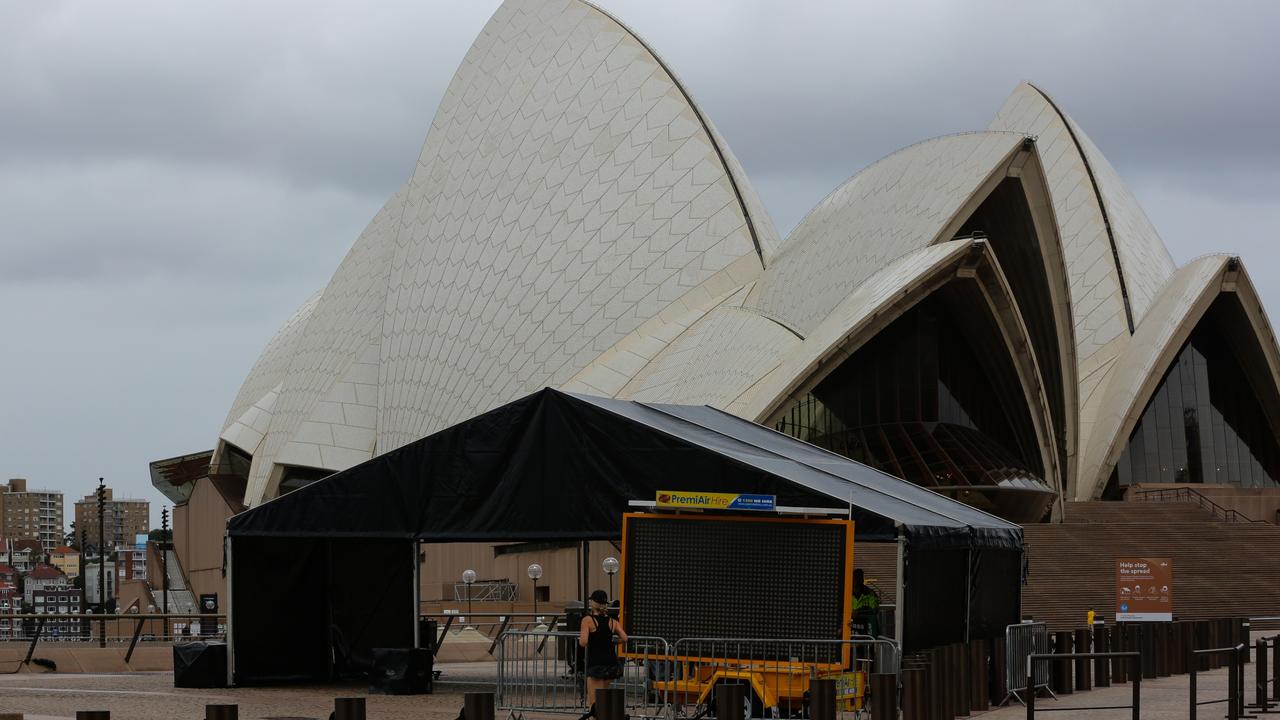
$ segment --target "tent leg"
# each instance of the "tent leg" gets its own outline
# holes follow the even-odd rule
[[[234,613],[233,570],[233,543],[231,538],[228,534],[224,536],[226,564],[226,623],[227,661],[226,677],[227,687],[234,687],[235,657],[235,638],[233,624]]]
[[[421,544],[415,539],[411,545],[412,555],[412,565],[411,578],[413,585],[412,589],[413,605],[413,628],[414,648],[422,648],[421,632],[419,617],[421,612],[420,579],[421,565],[419,561],[419,557],[421,550]]]
[[[904,621],[906,612],[905,593],[905,582],[904,578],[905,568],[906,539],[903,529],[899,526],[898,533],[896,567],[897,571],[896,578],[894,624],[894,638],[897,642],[900,649],[904,647]]]
[[[587,597],[592,591],[590,587],[590,549],[589,542],[583,540],[582,545],[582,596],[583,608],[587,607]]]
[[[964,633],[964,643],[969,644],[971,635],[972,599],[973,567],[973,548],[967,548],[966,559],[967,568],[966,573],[965,614]]]

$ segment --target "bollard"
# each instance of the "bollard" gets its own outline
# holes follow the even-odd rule
[[[834,679],[815,679],[810,682],[809,702],[810,706],[810,720],[836,720],[837,716],[836,701],[836,684]],[[877,696],[872,699],[873,706],[879,706],[879,697]]]
[[[1169,666],[1169,629],[1172,625],[1169,623],[1160,623],[1155,626],[1156,633],[1156,674],[1157,678],[1166,678],[1170,675]]]
[[[334,720],[366,720],[366,711],[365,698],[359,697],[357,698],[336,698],[335,703]],[[492,708],[491,706],[489,719],[492,720]]]
[[[1006,657],[1006,648],[1003,639],[996,639],[992,641],[991,685],[992,691],[988,700],[992,703],[1000,703],[1008,696]]]
[[[1108,629],[1103,621],[1095,621],[1093,629],[1093,643],[1094,651],[1100,653],[1110,652],[1110,641]],[[1100,688],[1110,686],[1111,682],[1110,664],[1108,658],[1096,658],[1094,662],[1094,685]]]
[[[494,694],[490,692],[466,692],[464,696],[464,705],[463,720],[494,720]],[[360,709],[360,716],[351,720],[364,720],[364,710],[362,701]],[[597,717],[601,717],[598,710],[599,706],[599,691],[597,691]]]
[[[1191,650],[1198,649],[1204,649],[1214,647],[1209,644],[1212,638],[1212,624],[1208,621],[1196,621],[1195,626],[1194,641],[1190,648]],[[1195,664],[1197,672],[1203,672],[1210,669],[1209,659],[1205,656],[1194,656],[1192,659]]]
[[[1238,662],[1238,652],[1232,652],[1228,654],[1229,660],[1227,665],[1228,669],[1228,682],[1227,715],[1228,720],[1238,720],[1239,716],[1239,676],[1235,669]]]
[[[988,694],[989,678],[988,671],[987,640],[978,640],[969,644],[970,687],[970,695],[971,709],[977,711],[986,711],[989,706]]]
[[[929,720],[925,700],[925,675],[927,671],[918,667],[911,667],[902,669],[903,696],[902,701],[902,720]]]
[[[870,676],[871,701],[871,720],[897,720],[899,715],[897,697],[897,677],[891,673],[877,673]],[[812,720],[817,720],[816,716],[811,716]]]
[[[625,688],[598,688],[595,694],[595,700],[596,716],[598,720],[626,720],[625,695]],[[736,705],[737,717],[741,718],[743,713],[743,703],[740,697]],[[493,695],[488,693],[490,715],[488,720],[492,720],[492,703]]]
[[[1271,661],[1272,677],[1272,691],[1271,698],[1274,700],[1280,700],[1280,633],[1271,638],[1272,646],[1272,657]]]
[[[1054,692],[1060,695],[1073,693],[1072,676],[1072,663],[1068,662],[1052,662],[1051,677],[1053,678]],[[1054,654],[1069,654],[1071,650],[1072,635],[1070,631],[1059,631],[1054,633]]]
[[[238,705],[230,704],[206,704],[205,715],[205,720],[238,720]]]
[[[1089,663],[1087,658],[1075,659],[1075,691],[1087,691],[1092,689],[1092,677],[1088,667]],[[1074,652],[1079,653],[1089,653],[1091,645],[1090,632],[1086,627],[1074,631]]]
[[[1268,671],[1267,644],[1265,639],[1260,638],[1256,642],[1255,648],[1256,652],[1255,667],[1255,701],[1254,706],[1259,710],[1265,710],[1269,708],[1268,697]]]
[[[746,687],[740,684],[719,683],[716,687],[716,720],[744,720],[745,691]],[[616,717],[607,717],[598,714],[598,720],[624,720],[622,714]],[[597,691],[597,707],[599,707],[599,691]],[[620,694],[625,691],[620,689],[615,691]]]
[[[1160,668],[1160,653],[1156,652],[1156,639],[1160,633],[1160,624],[1154,623],[1149,623],[1142,626],[1142,666],[1142,679],[1155,679]]]
[[[1188,672],[1187,661],[1187,649],[1189,646],[1192,625],[1189,622],[1180,620],[1175,623],[1175,646],[1173,650],[1174,674],[1184,674]]]
[[[943,655],[940,648],[932,648],[927,651],[926,656],[928,660],[929,673],[928,680],[927,700],[929,708],[928,713],[929,718],[936,720],[943,718],[946,712],[945,697],[945,690],[946,686],[945,677],[946,670]]]
[[[949,646],[954,671],[953,686],[954,712],[956,717],[966,717],[970,715],[971,709],[971,703],[969,697],[969,666],[966,647],[963,643],[957,643]]]
[[[1117,622],[1111,634],[1111,651],[1116,652],[1129,651],[1127,641],[1127,625]],[[1118,684],[1126,682],[1128,665],[1128,661],[1118,660],[1110,663],[1112,682]]]
[[[76,720],[110,720],[110,711],[100,710],[98,711],[76,711]]]

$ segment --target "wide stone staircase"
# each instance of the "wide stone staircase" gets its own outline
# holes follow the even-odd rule
[[[1173,562],[1173,600],[1175,616],[1184,619],[1280,615],[1280,526],[1264,522],[1228,521],[1194,501],[1165,502],[1067,502],[1062,523],[1024,526],[1029,563],[1028,584],[1023,588],[1023,613],[1048,623],[1051,629],[1072,629],[1084,626],[1087,610],[1093,609],[1112,621],[1115,615],[1115,558],[1120,557],[1170,557]]]
[[[1067,502],[1064,523],[1024,525],[1028,562],[1028,584],[1023,588],[1022,613],[1047,622],[1052,630],[1069,630],[1085,626],[1088,609],[1103,614],[1109,624],[1115,619],[1115,561],[1117,557],[1170,557],[1173,561],[1173,611],[1179,619],[1280,616],[1280,525],[1236,519],[1230,522],[1194,501],[1098,502]],[[855,562],[877,586],[883,603],[893,603],[896,572],[896,545],[866,543],[855,546]],[[1278,623],[1261,623],[1259,627],[1278,627]]]
[[[181,613],[190,614],[198,612],[196,599],[192,591],[188,588],[175,552],[169,549],[166,560],[169,579],[169,599],[168,608],[170,613]],[[157,609],[164,608],[162,586],[158,581],[152,593],[154,605]]]

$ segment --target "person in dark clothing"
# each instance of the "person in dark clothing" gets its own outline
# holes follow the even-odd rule
[[[863,570],[858,568],[854,570],[853,585],[853,625],[856,633],[878,637],[880,632],[879,623],[879,607],[880,601],[878,593],[872,588],[865,584]]]
[[[588,714],[594,714],[596,690],[609,687],[611,681],[619,676],[620,665],[614,646],[615,640],[624,643],[629,639],[620,624],[608,616],[608,595],[602,590],[596,590],[589,596],[589,614],[583,618],[580,628],[579,645],[585,649],[585,673],[587,677],[587,702],[592,711]]]

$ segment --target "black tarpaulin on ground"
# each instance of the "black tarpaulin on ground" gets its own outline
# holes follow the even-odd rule
[[[655,405],[572,394],[547,389],[493,410],[237,515],[229,523],[230,537],[348,537],[413,539],[428,542],[615,539],[621,532],[621,516],[630,500],[652,500],[659,489],[776,494],[780,506],[849,508],[860,540],[893,540],[900,526],[913,547],[1022,548],[1022,528],[903,480],[710,407]]]
[[[228,523],[231,655],[236,683],[330,679],[369,671],[372,647],[413,647],[417,616],[414,604],[418,542],[485,542],[617,539],[629,500],[652,500],[660,490],[775,494],[779,506],[844,509],[855,522],[856,541],[905,541],[913,558],[937,551],[940,559],[969,551],[1022,551],[1022,528],[923,488],[710,407],[655,405],[585,396],[546,389],[441,431],[234,516]],[[906,592],[905,618],[927,617],[933,594]],[[946,592],[964,595],[974,576],[965,563],[947,570],[960,578]],[[1017,597],[1018,576],[982,587],[979,592]],[[280,642],[285,624],[296,642]]]

